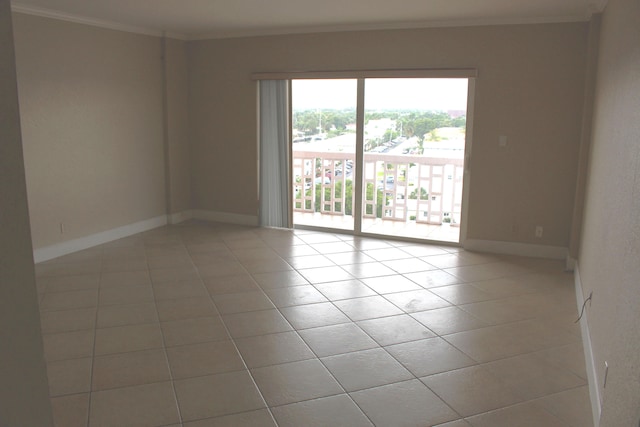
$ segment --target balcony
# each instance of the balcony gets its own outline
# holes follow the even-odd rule
[[[448,242],[458,242],[460,229],[463,173],[463,159],[396,154],[365,152],[364,157],[363,182],[363,205],[362,232],[392,236],[418,238]],[[355,172],[355,154],[351,152],[326,152],[293,150],[293,182],[294,224],[348,230],[354,230]]]

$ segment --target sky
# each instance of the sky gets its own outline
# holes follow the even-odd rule
[[[365,110],[395,110],[399,109],[422,110],[466,110],[467,96],[467,79],[365,79]],[[355,109],[356,105],[357,80],[353,79],[343,80],[293,80],[292,85],[293,89],[292,96],[294,110],[322,109]]]

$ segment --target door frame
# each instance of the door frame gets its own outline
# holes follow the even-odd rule
[[[357,79],[356,143],[355,164],[356,168],[354,190],[357,195],[354,200],[354,211],[359,213],[354,219],[354,231],[312,226],[293,225],[293,206],[289,214],[294,228],[309,229],[368,237],[382,237],[397,240],[462,247],[467,238],[469,211],[469,197],[471,185],[471,157],[474,123],[475,88],[478,71],[473,68],[454,68],[452,69],[414,69],[380,70],[330,71],[252,73],[252,80],[271,80],[276,79],[289,80],[289,86],[294,79]],[[362,232],[362,209],[363,205],[362,178],[364,163],[364,102],[365,90],[364,83],[367,78],[466,78],[468,83],[464,162],[463,169],[463,191],[461,205],[461,220],[459,242],[447,242],[399,236],[391,236]],[[290,153],[290,160],[292,153],[292,121],[289,119]],[[291,93],[290,89],[289,94],[289,117],[292,111]],[[292,168],[292,159],[289,163],[290,173]]]

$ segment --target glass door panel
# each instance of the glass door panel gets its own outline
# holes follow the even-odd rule
[[[293,215],[294,225],[310,226],[354,231],[354,191],[355,167],[357,79],[339,80],[292,80],[292,141]]]
[[[466,125],[468,79],[365,79],[364,146],[363,195],[362,232],[401,237],[408,237],[451,242],[458,242],[460,232]]]

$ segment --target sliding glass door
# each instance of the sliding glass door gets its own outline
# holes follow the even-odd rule
[[[292,184],[294,225],[351,231],[360,234],[372,234],[458,243],[460,239],[460,227],[463,223],[464,166],[467,131],[469,78],[368,78],[364,79],[292,80]]]

